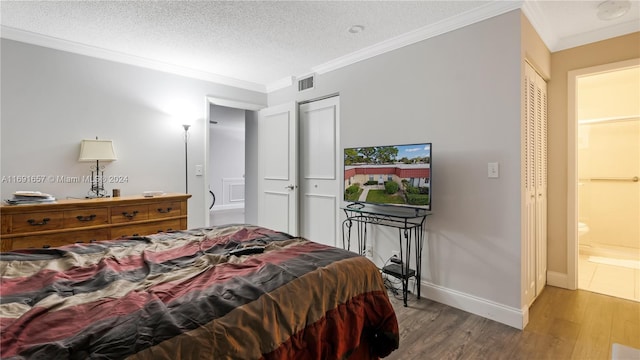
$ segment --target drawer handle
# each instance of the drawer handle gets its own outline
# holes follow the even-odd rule
[[[138,233],[134,233],[134,234],[131,235],[133,236],[139,236],[139,234]]]
[[[91,221],[97,216],[94,214],[92,214],[88,216],[83,216],[79,215],[76,217],[78,221],[85,222]]]
[[[43,245],[43,247],[41,248],[47,249],[51,247],[50,245]]]
[[[156,210],[160,213],[169,213],[172,209],[173,208],[170,207],[166,208],[166,210],[161,208],[159,208]]]
[[[50,220],[50,218],[43,218],[41,222],[36,222],[36,220],[32,219],[28,219],[27,222],[32,226],[37,226],[46,225]]]
[[[91,239],[90,241],[89,239],[89,243],[94,243],[97,241],[95,239]]]
[[[135,210],[134,211],[130,213],[128,212],[122,212],[122,215],[127,218],[130,219],[134,218],[137,214],[138,212],[139,211]]]

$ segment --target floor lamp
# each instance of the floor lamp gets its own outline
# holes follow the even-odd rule
[[[188,131],[190,127],[191,126],[187,124],[183,124],[184,131],[185,131],[184,135],[185,157],[185,193],[188,193]]]

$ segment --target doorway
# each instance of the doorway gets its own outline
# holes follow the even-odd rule
[[[257,223],[257,162],[257,137],[258,111],[266,106],[261,104],[244,102],[210,96],[205,96],[207,118],[209,127],[205,134],[205,147],[204,192],[208,198],[203,209],[205,213],[205,226],[238,223]],[[231,139],[243,144],[240,149]],[[239,156],[239,152],[244,152],[243,156]]]
[[[209,164],[210,174],[209,178],[210,212],[210,225],[240,224],[245,222],[245,116],[245,109],[240,109],[220,106],[212,104],[210,109],[209,132]]]
[[[574,244],[576,249],[577,288],[640,302],[640,286],[637,280],[640,276],[640,228],[637,223],[640,216],[640,132],[640,65],[636,64],[613,64],[609,67],[593,69],[575,77],[575,158],[577,167],[575,183],[576,205],[576,222],[569,225],[578,231]]]

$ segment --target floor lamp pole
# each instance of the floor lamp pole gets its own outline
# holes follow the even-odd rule
[[[185,149],[185,193],[188,193],[188,131],[191,125],[185,124],[184,123],[183,127],[185,131],[184,137]]]

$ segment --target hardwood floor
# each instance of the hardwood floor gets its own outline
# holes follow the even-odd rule
[[[386,359],[577,359],[611,359],[611,347],[616,343],[640,349],[640,303],[581,290],[573,291],[547,286],[530,309],[530,322],[523,331],[429,300],[411,298],[406,309],[402,304],[402,300],[389,294],[397,314],[400,328],[400,347]]]

